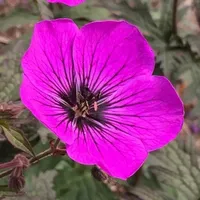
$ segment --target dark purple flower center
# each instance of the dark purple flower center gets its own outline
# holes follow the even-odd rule
[[[78,91],[77,94],[76,101],[76,105],[73,107],[72,108],[75,114],[75,118],[82,117],[86,118],[85,117],[89,116],[89,111],[92,107],[93,105],[94,111],[97,111],[98,109],[97,101],[99,98],[100,93],[97,95],[93,94],[88,88],[89,87],[85,87],[81,90],[83,91]]]
[[[100,128],[99,122],[100,123],[104,124],[105,120],[103,115],[103,111],[104,111],[106,107],[106,103],[103,103],[99,104],[99,101],[103,99],[103,97],[100,92],[101,91],[93,93],[87,86],[81,86],[78,90],[76,86],[75,86],[71,88],[70,92],[66,93],[60,93],[60,97],[63,101],[64,102],[60,103],[61,107],[66,111],[67,117],[66,115],[66,120],[68,120],[76,125],[79,130],[83,130],[84,126],[88,126],[93,127]]]

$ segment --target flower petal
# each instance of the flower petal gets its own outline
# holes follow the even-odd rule
[[[42,93],[41,90],[36,87],[31,83],[29,78],[25,75],[24,74],[22,85],[21,83],[20,93],[21,99],[23,103],[32,113],[36,118],[40,121],[48,128],[58,137],[64,142],[69,144],[73,143],[74,140],[77,134],[74,134],[73,127],[72,123],[68,123],[67,117],[64,113],[62,109],[58,107],[58,105],[54,102],[54,98],[53,97],[52,99],[50,94]]]
[[[21,98],[26,107],[31,110],[34,115],[48,127],[59,137],[67,142],[71,143],[72,138],[68,138],[64,136],[66,134],[67,120],[64,122],[64,117],[66,118],[65,112],[60,105],[62,102],[60,95],[63,95],[70,90],[71,85],[73,81],[73,65],[72,54],[72,44],[75,36],[78,31],[77,26],[71,20],[65,19],[60,20],[44,21],[36,24],[30,47],[29,48],[22,59],[22,63],[24,74],[23,82],[21,88]]]
[[[80,163],[85,164],[96,164],[100,166],[105,172],[114,177],[122,179],[126,179],[136,172],[141,166],[144,162],[148,155],[148,154],[143,144],[139,139],[125,135],[124,135],[117,131],[113,132],[112,130],[108,130],[98,131],[93,129],[88,129],[88,133],[87,131],[84,132],[84,136],[82,135],[79,136],[72,145],[69,145],[66,150],[70,158]]]
[[[48,0],[48,2],[53,3],[61,3],[65,4],[69,6],[76,6],[86,1],[84,0]]]
[[[141,75],[148,74],[152,74],[154,67],[154,54],[151,48],[141,33],[136,26],[132,25],[127,22],[123,21],[104,21],[100,22],[93,22],[86,25],[81,29],[74,42],[74,50],[75,66],[78,77],[79,75],[80,82],[85,83],[92,91],[101,90],[102,93],[109,90],[113,89],[113,87],[121,85],[132,78]]]
[[[108,98],[109,106],[103,116],[110,122],[110,126],[112,126],[116,129],[121,131],[123,135],[124,134],[132,135],[141,139],[145,146],[148,151],[152,151],[162,147],[168,143],[172,140],[176,138],[182,127],[184,116],[183,105],[181,101],[176,92],[171,84],[166,78],[158,76],[142,76],[136,78],[131,82],[125,86],[117,89],[118,91]]]

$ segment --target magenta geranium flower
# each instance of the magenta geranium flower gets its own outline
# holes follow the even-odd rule
[[[49,3],[61,3],[65,4],[69,6],[76,6],[86,1],[84,0],[48,0]]]
[[[106,172],[114,177],[125,179],[133,174],[144,162],[149,152],[162,147],[175,138],[181,129],[183,121],[183,105],[169,81],[165,78],[160,76],[152,76],[154,65],[154,54],[151,48],[136,26],[130,24],[124,21],[102,21],[90,23],[79,29],[74,22],[68,19],[59,19],[50,21],[44,21],[36,24],[30,46],[23,58],[22,62],[24,73],[21,88],[21,100],[32,113],[67,145],[66,150],[69,157],[80,163],[88,165],[98,165]]]

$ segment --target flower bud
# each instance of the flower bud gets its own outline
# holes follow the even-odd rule
[[[0,169],[13,168],[11,169],[18,167],[20,167],[24,169],[28,167],[30,163],[29,162],[29,161],[25,156],[21,154],[17,154],[14,158],[14,159],[8,162],[4,163],[0,163]]]
[[[23,174],[23,168],[19,167],[15,167],[17,168],[14,168],[9,178],[9,180],[8,187],[13,190],[17,192],[20,192],[22,188],[23,189],[25,185],[25,180]]]
[[[20,192],[22,188],[23,189],[25,184],[25,180],[23,175],[24,169],[28,167],[30,163],[29,164],[29,160],[23,155],[19,154],[18,155],[17,154],[13,160],[18,164],[13,168],[13,169],[11,173],[9,178],[9,182],[8,184],[9,188],[17,192]]]
[[[10,119],[17,118],[22,112],[25,108],[23,104],[19,103],[1,103],[0,106],[0,118],[3,119]]]
[[[15,160],[19,161],[18,162],[18,167],[21,167],[25,169],[25,168],[29,167],[30,163],[28,159],[23,155],[21,154],[17,154],[14,159]]]
[[[102,171],[97,167],[96,166],[92,168],[91,172],[93,176],[96,180],[104,182],[104,181],[108,180],[109,177],[108,176],[105,172]]]

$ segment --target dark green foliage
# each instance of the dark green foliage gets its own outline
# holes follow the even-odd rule
[[[148,160],[146,164],[146,172],[145,176],[150,177],[149,182],[141,182],[139,186],[135,187],[130,187],[129,190],[130,193],[142,200],[174,200],[172,199],[181,200],[198,200],[200,193],[200,179],[199,181],[200,173],[200,156],[196,152],[192,136],[188,136],[186,142],[180,137],[171,143],[167,146],[157,151],[151,153]],[[160,186],[158,188],[157,182]],[[157,187],[153,187],[154,184]],[[153,179],[153,177],[157,179]]]
[[[77,200],[89,200],[98,199],[96,200],[107,199],[112,200],[116,199],[109,189],[102,183],[94,179],[91,174],[90,167],[89,169],[83,166],[76,164],[72,163],[71,166],[68,162],[63,162],[57,167],[61,169],[58,170],[58,176],[56,177],[55,184],[55,188],[57,192],[58,197],[62,200],[66,199]]]

